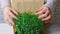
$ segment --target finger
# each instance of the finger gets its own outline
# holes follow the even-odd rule
[[[42,7],[38,9],[34,12],[37,13],[43,9]]]
[[[14,24],[15,23],[11,20],[13,19],[8,18],[7,21],[9,24],[13,26]]]
[[[44,21],[51,19],[51,15],[48,16],[48,17],[41,19]]]
[[[17,11],[11,8],[10,12],[16,16],[18,13]]]
[[[45,23],[49,23],[51,19],[47,20],[46,19]]]
[[[47,9],[45,8],[44,7],[43,9],[35,14],[39,15],[45,13]]]
[[[13,13],[9,12],[11,14],[8,15],[10,19],[11,18],[12,20],[12,18],[16,18],[17,20],[17,18]]]
[[[13,21],[9,18],[9,13],[5,14],[7,13],[4,13],[4,19],[6,22],[7,23],[10,25],[14,25]]]
[[[10,19],[8,15],[7,14],[4,18],[7,24],[8,23],[10,25],[14,25],[13,21]]]
[[[13,17],[17,19],[18,12],[16,10],[12,9],[10,11],[10,15],[12,15],[11,18]]]
[[[49,11],[46,11],[46,13],[41,15],[40,14],[38,18],[44,18],[48,16],[49,15]]]

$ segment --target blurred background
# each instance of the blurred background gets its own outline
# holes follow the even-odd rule
[[[5,23],[3,16],[3,12],[1,6],[1,2],[0,5],[0,23]]]

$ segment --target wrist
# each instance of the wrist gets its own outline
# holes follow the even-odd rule
[[[52,11],[50,7],[46,5],[42,6],[44,7],[47,7],[49,11]]]

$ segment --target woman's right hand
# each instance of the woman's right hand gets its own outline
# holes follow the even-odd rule
[[[14,25],[14,23],[11,18],[12,17],[16,18],[15,14],[17,14],[17,11],[8,6],[7,6],[3,8],[4,12],[4,18],[7,24],[8,23],[10,25]]]

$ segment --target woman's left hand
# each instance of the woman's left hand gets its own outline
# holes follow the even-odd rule
[[[36,15],[38,15],[38,18],[41,18],[43,22],[44,20],[45,23],[49,23],[51,19],[51,11],[48,7],[44,6],[42,7],[37,10],[36,11]]]

